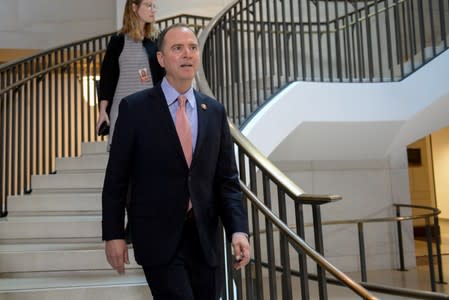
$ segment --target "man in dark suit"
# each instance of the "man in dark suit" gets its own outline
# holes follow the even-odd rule
[[[218,292],[216,270],[219,258],[218,240],[221,236],[218,225],[220,219],[225,228],[227,239],[232,243],[235,259],[234,267],[238,269],[249,263],[250,252],[247,217],[242,205],[242,196],[239,185],[233,147],[224,107],[215,100],[196,91],[191,86],[200,62],[198,40],[192,30],[185,25],[177,24],[169,27],[160,34],[159,43],[158,61],[166,71],[166,76],[159,85],[124,98],[121,103],[105,177],[102,200],[103,208],[103,236],[107,258],[112,267],[120,273],[124,273],[124,264],[128,262],[128,250],[124,240],[124,220],[128,183],[131,182],[131,199],[128,210],[128,215],[136,261],[142,266],[155,300],[187,299],[214,300]]]

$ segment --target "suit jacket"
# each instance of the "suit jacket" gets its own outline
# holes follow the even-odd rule
[[[232,140],[230,134],[224,107],[215,100],[195,91],[198,113],[198,137],[190,169],[187,165],[162,88],[158,85],[153,88],[136,93],[124,98],[121,102],[105,177],[102,197],[103,213],[103,240],[124,239],[124,219],[128,184],[131,182],[131,197],[128,212],[136,261],[142,265],[151,267],[168,263],[174,255],[182,234],[188,200],[191,198],[199,235],[206,262],[211,266],[217,266],[217,240],[220,236],[219,229],[219,218],[224,225],[228,239],[236,232],[248,232],[247,217],[242,205],[242,194],[240,190]]]

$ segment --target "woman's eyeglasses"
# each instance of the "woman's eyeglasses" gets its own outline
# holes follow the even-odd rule
[[[153,11],[157,10],[157,5],[154,3],[144,3],[146,2],[142,3],[143,6],[150,10],[154,10]]]

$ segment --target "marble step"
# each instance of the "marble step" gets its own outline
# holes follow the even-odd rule
[[[67,158],[56,158],[56,174],[71,173],[100,173],[105,171],[108,159],[108,153],[94,154],[83,155],[79,157]]]
[[[66,193],[101,192],[104,180],[104,170],[103,172],[87,173],[60,174],[42,175],[32,175],[32,193]]]
[[[138,300],[149,300],[153,299],[150,291],[147,285],[142,271],[137,269],[129,270],[123,275],[119,275],[111,270],[56,272],[45,272],[4,274],[0,274],[0,299],[5,300],[37,300],[35,299],[56,300],[66,299],[75,300],[108,300],[115,299]]]
[[[13,241],[17,243],[33,243],[39,241],[61,242],[65,240],[73,240],[73,242],[84,241],[101,241],[101,215],[86,215],[84,216],[10,216],[0,219],[0,244],[9,244]]]
[[[82,143],[81,150],[82,155],[86,155],[91,154],[95,155],[98,154],[103,154],[107,153],[107,142],[105,141],[103,142],[96,142]]]
[[[95,214],[99,215],[101,212],[101,192],[93,193],[80,193],[33,193],[25,195],[12,196],[8,197],[8,216],[19,216],[32,215],[36,216],[41,215],[76,215]]]
[[[0,273],[35,272],[62,271],[112,270],[110,266],[107,262],[104,251],[104,242],[98,242],[96,243],[50,243],[28,244],[8,244],[0,245]],[[125,267],[128,269],[141,269],[135,261],[132,248],[129,251],[130,264]]]

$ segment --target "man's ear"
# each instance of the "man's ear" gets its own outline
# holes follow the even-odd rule
[[[157,54],[157,59],[161,67],[165,67],[163,54],[162,53],[161,51],[157,51],[156,56]]]

